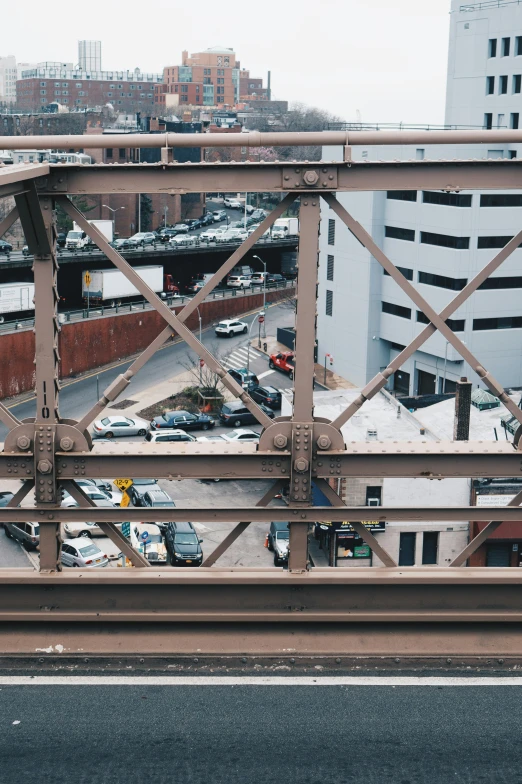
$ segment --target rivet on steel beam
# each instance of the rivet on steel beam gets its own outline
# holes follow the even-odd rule
[[[289,658],[291,659],[289,660],[291,664],[295,664],[295,658],[291,657],[293,658]]]
[[[294,467],[296,471],[303,472],[307,470],[309,466],[309,462],[306,458],[302,457],[300,457],[295,460]]]
[[[39,472],[43,474],[46,474],[51,473],[52,469],[52,464],[49,460],[45,459],[43,459],[38,462],[37,467]]]
[[[31,442],[28,436],[22,435],[17,438],[17,442],[16,442],[19,449],[25,450],[29,449]]]

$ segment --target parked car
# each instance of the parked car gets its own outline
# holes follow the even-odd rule
[[[196,229],[200,228],[202,224],[200,218],[197,218],[193,219],[187,220],[186,224],[188,225],[190,231],[196,230]]]
[[[167,523],[165,539],[167,550],[169,554],[172,566],[200,566],[203,560],[203,554],[201,546],[202,540],[197,534],[191,522],[186,522],[172,523]]]
[[[189,412],[180,410],[182,411],[173,411],[167,412],[162,416],[154,418],[151,423],[151,428],[154,430],[165,428],[180,428],[184,430],[191,429],[198,429],[207,430],[215,426],[215,421],[209,416],[205,414],[193,414]]]
[[[65,523],[63,528],[68,539],[71,539],[79,537],[85,537],[89,538],[93,536],[104,536],[104,533],[97,523],[89,522],[83,522],[79,523]]]
[[[223,336],[230,337],[235,334],[246,334],[248,330],[248,325],[244,322],[232,319],[230,320],[225,320],[218,323],[215,329],[215,334],[218,336]]]
[[[245,368],[233,368],[228,370],[228,374],[232,376],[242,387],[248,391],[259,385],[259,381],[257,377],[253,372],[248,370]]]
[[[270,355],[269,364],[269,369],[277,369],[289,374],[290,379],[293,379],[294,375],[294,352],[282,352]]]
[[[255,209],[252,213],[252,217],[254,218],[260,222],[266,218],[267,214],[265,210],[261,209]]]
[[[127,491],[134,506],[138,507],[143,506],[143,498],[145,493],[157,489],[157,479],[151,478],[139,478],[137,479],[133,479],[133,484],[129,487]]]
[[[175,507],[175,504],[167,492],[157,486],[155,489],[144,492],[142,506],[146,507],[165,508]],[[157,525],[161,528],[161,524]]]
[[[23,523],[5,523],[4,528],[6,536],[21,542],[25,549],[30,550],[37,549],[39,545],[39,523]]]
[[[106,491],[99,487],[93,486],[89,484],[82,484],[81,479],[78,483],[82,488],[83,492],[88,495],[90,499],[94,501],[109,500],[116,506],[120,506],[123,496],[123,494],[118,490],[112,490]]]
[[[180,232],[173,228],[165,228],[160,230],[159,235],[159,240],[164,243],[167,243],[173,237],[177,236]]]
[[[121,238],[115,240],[111,243],[112,247],[119,251],[123,250],[134,249],[138,247],[137,241],[131,238]]]
[[[211,225],[214,221],[214,217],[212,213],[206,213],[205,215],[201,216],[200,221],[202,226]]]
[[[266,279],[268,275],[268,273],[262,272],[256,272],[252,274],[251,279],[251,285],[263,285],[263,283]]]
[[[220,412],[220,419],[222,424],[239,428],[246,424],[250,424],[257,423],[257,419],[242,402],[238,400],[224,404]],[[275,413],[262,404],[259,404],[261,409],[272,419]]]
[[[254,205],[246,204],[245,209],[247,215],[251,216],[255,209],[253,206]]]
[[[268,537],[268,549],[274,553],[274,566],[280,566],[288,562],[289,546],[289,529],[288,522],[271,522]]]
[[[213,216],[214,222],[220,222],[227,219],[227,214],[225,210],[217,210],[212,212]]]
[[[241,242],[248,238],[248,234],[246,230],[241,228],[229,228],[221,234],[218,234],[215,238],[216,243],[228,243]]]
[[[158,431],[150,431],[148,432],[145,440],[155,443],[164,442],[192,442],[196,441],[196,438],[190,434],[180,429],[162,429]]]
[[[224,440],[230,443],[259,443],[260,434],[252,430],[248,429],[236,429],[227,434],[223,434],[222,437]]]
[[[248,276],[239,275],[237,276],[229,276],[227,282],[227,286],[231,288],[251,288],[251,278]]]
[[[257,386],[250,391],[250,395],[255,401],[263,404],[272,409],[281,409],[281,392],[274,387],[270,386],[260,387],[262,386]]]
[[[61,556],[61,563],[65,566],[69,567],[92,568],[101,568],[105,567],[109,564],[109,560],[106,554],[95,544],[90,540],[82,538],[80,542],[73,539],[67,539],[62,543]]]
[[[242,204],[237,199],[229,198],[225,198],[223,203],[226,208],[233,209],[240,209],[242,208]]]
[[[259,223],[253,223],[252,226],[251,224],[247,230],[247,232],[248,236],[252,236],[250,235],[254,233],[254,231],[259,227]]]
[[[132,435],[145,436],[150,427],[150,423],[142,419],[138,418],[133,419],[121,416],[110,416],[100,420],[95,420],[93,427],[93,437],[99,437],[112,438],[118,436]]]
[[[130,239],[135,241],[137,245],[143,247],[154,244],[157,240],[156,234],[153,232],[139,232],[134,234]]]
[[[175,246],[195,246],[198,241],[198,236],[191,236],[183,234],[179,234],[179,235],[171,237],[168,244]]]
[[[88,495],[96,507],[113,508],[117,505],[104,494],[97,491],[97,489],[94,489],[94,493]],[[65,508],[79,508],[79,503],[66,491],[62,491],[63,495],[61,506]]]
[[[189,229],[189,225],[186,223],[177,223],[179,224],[175,224],[174,229],[175,230],[179,233],[188,233]]]
[[[97,487],[107,493],[113,492],[113,488],[112,483],[107,480],[97,479],[78,479],[80,480],[75,480],[77,485],[84,486],[89,485],[93,487]]]
[[[11,500],[14,496],[13,492],[7,491],[0,491],[0,507],[5,507]]]
[[[0,253],[4,253],[6,254],[10,253],[13,249],[13,245],[8,242],[4,240],[0,239]]]
[[[56,241],[59,248],[64,248],[66,243],[66,234],[62,232],[61,232],[57,234],[57,236]]]
[[[131,524],[130,540],[133,547],[150,561],[155,563],[158,567],[167,565],[167,549],[160,529],[156,524],[146,523]],[[142,535],[147,534],[146,538]]]

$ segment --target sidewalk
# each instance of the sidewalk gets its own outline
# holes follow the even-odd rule
[[[325,374],[324,365],[316,363],[314,367],[316,382],[325,388],[333,390],[338,389],[343,389],[356,388],[356,385],[327,368],[326,373],[326,384],[325,381]],[[261,340],[261,348],[258,347],[258,339],[252,340],[251,343],[252,347],[259,351],[268,355],[289,351],[290,349],[277,341],[276,337],[272,336],[268,336]],[[266,351],[263,349],[266,343]]]

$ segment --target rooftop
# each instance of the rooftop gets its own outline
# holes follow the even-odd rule
[[[453,439],[453,433],[455,410],[455,399],[449,399],[417,411],[414,415],[421,425],[425,425],[439,440]],[[501,424],[501,417],[508,413],[507,409],[502,405],[493,409],[480,410],[472,405],[470,411],[470,441],[496,441],[495,428],[499,440],[506,440],[504,429]],[[520,391],[509,395],[517,406],[520,398]]]

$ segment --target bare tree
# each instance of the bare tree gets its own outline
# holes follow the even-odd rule
[[[224,390],[220,376],[216,373],[205,363],[201,367],[199,357],[191,351],[186,353],[185,357],[180,363],[189,373],[194,385],[201,389],[204,395],[209,398],[221,396]],[[219,343],[213,343],[209,349],[216,359],[221,363],[227,356],[231,352],[224,349]]]

